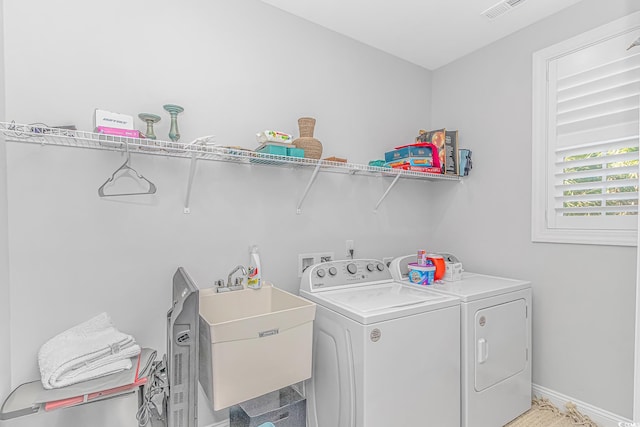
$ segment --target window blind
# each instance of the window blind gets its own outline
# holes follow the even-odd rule
[[[548,128],[549,154],[547,221],[552,228],[622,230],[637,228],[638,200],[638,167],[640,84],[640,47],[638,53],[621,49],[622,42],[614,37],[610,40],[583,48],[549,62],[547,75],[549,104]]]

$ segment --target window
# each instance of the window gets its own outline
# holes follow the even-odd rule
[[[533,59],[533,140],[532,241],[636,246],[638,219],[638,159],[640,103],[640,46],[626,50],[640,35],[640,11],[579,36],[535,53]]]

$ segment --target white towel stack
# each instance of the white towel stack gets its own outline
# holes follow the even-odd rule
[[[51,339],[42,346],[38,353],[38,360],[43,388],[48,389],[58,388],[132,368],[131,358],[139,354],[141,349],[132,336],[122,333],[115,328],[110,318],[105,312],[87,321],[63,332]]]

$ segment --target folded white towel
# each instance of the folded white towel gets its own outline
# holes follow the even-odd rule
[[[59,334],[48,341],[41,347],[38,353],[38,360],[43,388],[48,389],[57,388],[132,368],[130,358],[139,354],[141,349],[132,336],[122,333],[115,328],[110,318],[105,312],[91,319]]]

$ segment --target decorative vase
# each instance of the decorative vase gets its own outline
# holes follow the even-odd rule
[[[156,138],[153,127],[155,123],[159,122],[161,119],[161,117],[157,115],[149,113],[141,113],[137,116],[143,121],[146,122],[147,127],[145,134],[146,138],[149,139],[155,140]]]
[[[177,142],[180,138],[180,134],[178,129],[177,116],[178,114],[183,112],[184,108],[180,106],[172,104],[167,104],[163,106],[166,111],[170,113],[171,119],[171,123],[170,128],[169,137],[173,142]]]
[[[320,141],[313,137],[314,129],[316,121],[315,118],[307,117],[298,118],[300,137],[294,140],[292,143],[295,147],[303,149],[305,158],[316,159],[320,159],[322,154],[322,145]]]

